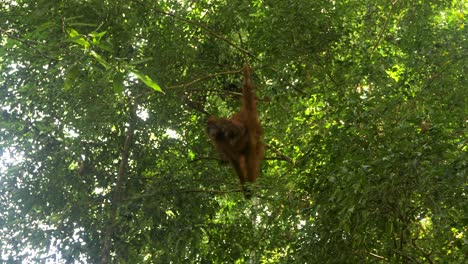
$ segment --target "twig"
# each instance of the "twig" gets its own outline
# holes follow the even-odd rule
[[[334,78],[331,73],[330,73],[322,62],[320,58],[317,56],[315,56],[317,63],[319,66],[320,67],[324,70],[326,76],[330,79],[333,84],[338,85],[337,81]]]
[[[274,159],[283,160],[292,163],[293,163],[292,159],[289,157],[285,155],[278,150],[272,146],[268,144],[265,144],[266,147],[274,152],[277,156],[277,158],[269,158],[267,159],[274,160]]]
[[[375,254],[371,252],[368,252],[366,253],[376,258],[383,260],[388,261],[388,259],[382,256]]]
[[[391,9],[384,23],[384,25],[382,29],[376,42],[371,51],[371,58],[379,44],[383,37],[388,25],[390,19],[394,11],[395,7],[395,6],[399,0],[395,0],[392,4]]]
[[[170,194],[191,193],[204,193],[218,195],[223,195],[231,193],[238,193],[243,192],[243,189],[240,188],[228,190],[198,189],[182,189],[170,191],[162,191],[147,193],[128,198],[122,201],[130,202],[131,201],[139,200],[145,198],[159,196],[164,196]]]
[[[228,71],[215,73],[200,77],[196,79],[184,84],[180,84],[171,86],[165,87],[165,89],[169,89],[184,88],[192,85],[207,79],[221,75],[223,75],[239,73],[242,71],[240,70],[231,70],[233,71]],[[144,96],[152,94],[156,92],[155,90],[151,89],[150,91],[137,95],[136,98],[137,99]],[[196,89],[193,89],[189,91],[196,91]],[[206,90],[205,90],[203,91],[208,91]]]
[[[357,250],[359,251],[355,251],[355,253],[369,255],[376,258],[380,260],[389,261],[386,257],[379,255],[378,255],[374,253],[363,250]]]
[[[112,242],[112,237],[115,230],[117,211],[122,199],[122,190],[123,182],[127,167],[129,158],[130,149],[133,139],[135,129],[136,115],[136,105],[131,105],[130,109],[129,126],[126,135],[126,137],[121,155],[121,158],[117,175],[115,188],[113,192],[111,203],[111,207],[109,217],[109,221],[106,226],[103,236],[103,246],[100,263],[106,264],[110,262],[110,254]]]
[[[240,70],[231,70],[233,71],[229,71],[214,73],[203,76],[184,84],[181,84],[167,87],[167,89],[182,88],[187,87],[199,82],[203,81],[203,80],[218,76],[223,75],[239,73],[242,71]]]
[[[131,0],[134,2],[144,6],[155,11],[156,12],[169,16],[177,20],[179,20],[196,26],[206,31],[210,34],[223,41],[229,45],[242,52],[254,59],[256,59],[256,56],[255,56],[249,51],[245,49],[234,43],[228,39],[212,30],[207,27],[199,22],[181,17],[175,15],[175,14],[167,12],[164,11],[151,6],[138,0]]]
[[[425,258],[428,262],[428,263],[433,264],[434,264],[434,262],[431,257],[431,252],[429,252],[429,253],[424,250],[416,244],[416,239],[413,239],[412,241],[412,245],[419,251],[423,254]]]
[[[6,35],[6,36],[19,42],[31,49],[32,49],[38,53],[43,57],[54,61],[58,61],[58,59],[50,57],[40,50],[39,50],[34,46],[37,45],[44,45],[43,43],[37,42],[34,41],[21,39],[20,37],[15,36],[12,34],[1,28],[0,27],[0,32]]]
[[[197,157],[199,158],[195,158],[190,161],[191,162],[205,161],[208,160],[219,161],[217,162],[227,161],[221,158],[209,157]]]

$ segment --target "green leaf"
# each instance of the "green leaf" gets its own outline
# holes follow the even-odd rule
[[[101,49],[109,52],[113,52],[113,48],[112,47],[109,43],[104,42],[100,42],[95,45],[100,48],[101,48]]]
[[[94,51],[90,51],[90,55],[93,57],[102,65],[107,69],[111,68],[110,67],[110,64],[106,61],[98,54]]]
[[[92,43],[95,45],[99,44],[101,40],[101,39],[106,33],[106,31],[102,31],[104,32],[92,32],[89,34],[92,38]]]
[[[147,62],[153,60],[153,57],[148,57],[140,60],[136,60],[129,63],[132,65],[136,65]]]
[[[64,88],[66,92],[67,91],[71,88],[74,83],[79,72],[79,67],[76,65],[74,65],[68,70],[65,76],[64,84]]]
[[[118,94],[120,94],[124,91],[125,87],[123,83],[124,81],[124,74],[120,72],[117,72],[114,76],[113,80],[113,84],[114,92]]]
[[[134,69],[133,69],[129,71],[132,73],[140,80],[148,86],[155,90],[156,91],[164,93],[158,84],[151,79],[148,75],[143,74],[140,72]]]
[[[84,36],[80,34],[74,29],[70,29],[67,31],[70,37],[70,41],[71,41],[80,45],[85,49],[87,49],[90,47],[90,43],[86,40]]]
[[[56,25],[55,24],[53,21],[50,21],[46,22],[38,26],[34,31],[37,33],[39,33],[46,30],[47,29],[51,28]]]

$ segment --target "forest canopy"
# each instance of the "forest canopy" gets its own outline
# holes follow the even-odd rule
[[[330,1],[288,0],[216,1],[160,0],[96,1],[5,0],[0,2],[0,262],[10,263],[462,263],[468,257],[468,24],[468,3],[463,0],[404,1],[398,0]],[[206,122],[210,116],[228,117],[239,110],[242,84],[242,64],[250,63],[260,122],[264,130],[265,155],[258,180],[251,186],[253,198],[247,201],[233,169],[220,156],[206,134]]]

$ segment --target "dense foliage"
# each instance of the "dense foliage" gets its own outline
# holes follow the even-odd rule
[[[467,2],[462,0],[403,1],[397,0],[333,1],[287,0],[220,1],[148,0],[110,1],[13,0],[0,2],[0,157],[0,257],[4,262],[125,263],[460,263],[468,256],[468,47]],[[205,133],[207,115],[227,116],[238,110],[242,63],[247,61],[254,67],[259,109],[268,147],[253,201],[244,200],[239,183],[229,166],[223,165]]]

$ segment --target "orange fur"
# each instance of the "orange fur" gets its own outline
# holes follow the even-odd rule
[[[249,199],[250,193],[246,188],[244,183],[249,182],[253,183],[258,178],[260,171],[260,163],[263,157],[264,149],[263,138],[263,129],[259,121],[256,106],[253,83],[251,79],[249,66],[246,63],[243,68],[243,76],[244,74],[243,87],[242,106],[239,112],[235,114],[230,118],[222,118],[210,117],[207,123],[207,131],[209,136],[213,140],[218,151],[231,163],[237,174],[244,189],[245,196]]]

